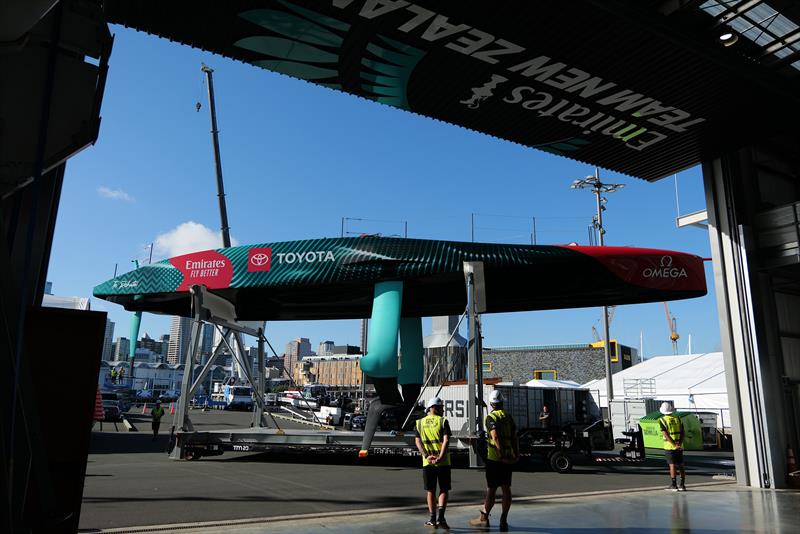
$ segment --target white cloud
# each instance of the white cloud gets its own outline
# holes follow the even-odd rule
[[[213,230],[199,223],[188,221],[181,224],[168,232],[158,235],[154,242],[154,258],[167,258],[198,251],[218,248],[222,247],[222,238],[219,230]],[[232,245],[235,246],[239,244],[237,240],[232,238]]]
[[[126,192],[122,190],[114,190],[109,188],[105,186],[102,186],[97,189],[97,191],[101,196],[115,200],[122,200],[128,202],[134,202],[135,198],[130,195]]]

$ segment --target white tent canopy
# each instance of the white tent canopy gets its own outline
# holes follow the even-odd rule
[[[540,380],[534,379],[525,383],[525,386],[537,388],[550,388],[573,389],[580,389],[583,387],[576,382],[567,380]]]
[[[685,411],[707,411],[719,413],[725,426],[730,425],[728,400],[723,359],[721,351],[701,354],[653,357],[639,364],[626,369],[613,375],[614,399],[632,399],[649,397],[672,402],[676,408]],[[606,379],[589,381],[583,387],[590,389],[598,405],[607,408]]]

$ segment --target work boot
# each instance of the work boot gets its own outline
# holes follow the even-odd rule
[[[687,491],[685,484],[683,481],[681,481],[676,491],[683,492]]]
[[[440,529],[449,530],[450,528],[446,520],[442,519],[443,520],[438,521],[436,525],[436,527]]]
[[[507,521],[503,519],[501,519],[499,525],[499,530],[503,532],[505,532],[509,531],[509,525]]]
[[[671,484],[667,490],[677,492],[678,490],[678,488],[675,481],[673,480],[671,483]]]
[[[434,528],[434,530],[437,526],[437,524],[433,521],[429,520],[425,522],[424,525],[425,526],[429,528]]]
[[[489,520],[489,514],[485,513],[486,512],[481,511],[479,517],[469,521],[470,526],[485,528],[489,528],[490,525]]]

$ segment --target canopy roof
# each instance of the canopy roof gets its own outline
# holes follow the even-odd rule
[[[655,357],[613,374],[614,398],[641,398],[638,394],[641,389],[649,390],[656,399],[672,401],[677,408],[718,409],[728,407],[728,402],[724,363],[721,351],[701,354]],[[599,392],[598,405],[607,406],[605,378],[585,383],[583,387]],[[651,385],[640,383],[651,380]],[[637,381],[642,385],[637,388]]]
[[[403,281],[403,315],[412,317],[460,314],[466,305],[463,261],[481,261],[484,265],[487,313],[622,304],[691,298],[706,294],[705,274],[701,257],[663,250],[614,247],[508,245],[376,237],[335,238],[250,245],[192,253],[148,265],[105,282],[94,289],[94,296],[124,305],[126,309],[188,316],[190,312],[189,288],[200,284],[234,304],[237,320],[266,320],[364,318],[371,314],[374,285],[380,281]]]
[[[510,2],[456,2],[388,0],[256,0],[198,1],[104,0],[108,20],[287,75],[511,141],[648,180],[664,177],[727,150],[774,134],[793,133],[800,116],[800,33],[793,19],[800,18],[797,2],[738,0],[677,1],[673,0],[593,0]],[[733,46],[723,47],[718,36],[727,24],[740,32],[741,38]]]

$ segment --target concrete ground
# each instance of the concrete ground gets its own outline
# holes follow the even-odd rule
[[[424,501],[418,459],[409,458],[369,459],[365,462],[350,456],[228,453],[194,462],[169,460],[165,452],[171,421],[164,421],[158,441],[152,442],[146,419],[132,418],[141,431],[134,433],[107,431],[94,431],[88,464],[80,526],[85,531],[147,525],[223,521],[227,524],[237,520],[314,514],[323,517],[344,513],[343,529],[348,521],[369,522],[373,509],[408,508],[402,515],[414,518],[413,526],[425,521]],[[541,463],[531,463],[515,473],[513,488],[517,498],[539,499],[560,495],[591,492],[638,491],[666,486],[668,480],[664,464],[657,461],[633,466],[603,464],[578,466],[571,474],[552,473]],[[453,469],[452,505],[468,505],[465,516],[475,512],[483,496],[484,480],[482,470]],[[196,428],[240,428],[249,424],[249,414],[221,412],[191,412]],[[712,475],[731,470],[715,459],[697,458],[689,461],[688,484],[712,482]]]
[[[698,533],[706,534],[749,533],[797,533],[800,529],[800,497],[797,493],[751,490],[738,487],[731,483],[716,483],[706,486],[692,486],[688,493],[675,493],[656,490],[622,491],[597,495],[544,496],[520,499],[513,505],[509,516],[510,532],[545,534],[604,534],[608,533],[651,534]],[[489,530],[469,526],[469,520],[477,516],[475,506],[451,506],[446,516],[451,530],[431,529],[422,525],[425,516],[415,510],[387,511],[373,511],[363,514],[333,514],[302,518],[287,518],[253,522],[200,524],[180,531],[189,533],[210,532],[253,534],[293,534],[298,532],[335,534],[356,533],[384,533],[481,532],[498,531],[497,514],[493,513]],[[156,531],[167,532],[173,527],[165,525]]]

